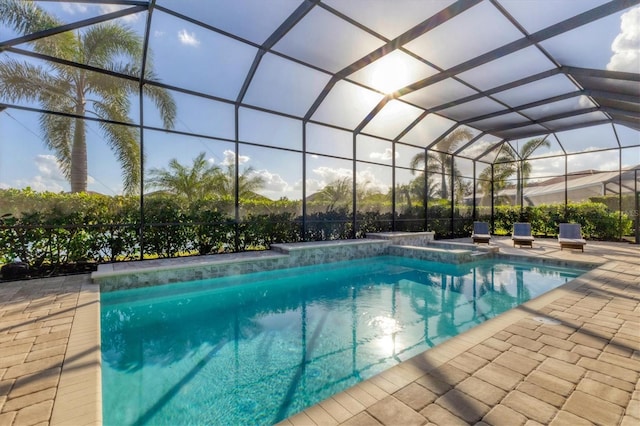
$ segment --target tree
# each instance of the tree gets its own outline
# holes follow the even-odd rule
[[[205,158],[205,152],[201,152],[197,157],[195,157],[191,166],[186,166],[181,164],[174,158],[169,161],[169,170],[162,168],[153,168],[149,170],[149,178],[147,182],[149,186],[169,191],[177,195],[185,196],[189,202],[204,198],[218,190],[224,185],[222,181],[225,179],[220,168],[208,162]]]
[[[483,194],[483,200],[487,201],[491,199],[492,184],[495,194],[494,199],[497,205],[501,203],[501,197],[499,194],[507,185],[507,179],[512,175],[512,171],[507,165],[507,163],[493,163],[493,175],[492,172],[492,168],[488,167],[483,170],[478,177],[479,181],[479,186]]]
[[[317,193],[317,198],[318,200],[327,204],[326,208],[326,212],[329,212],[341,207],[347,208],[352,201],[352,179],[349,177],[344,177],[333,182],[327,185]]]
[[[528,160],[535,150],[542,146],[550,148],[551,144],[548,140],[539,138],[528,140],[521,148],[520,147],[518,158],[515,159],[514,167],[516,172],[517,186],[517,202],[520,203],[523,198],[523,192],[526,185],[526,181],[530,176],[532,168],[531,164]],[[513,154],[512,150],[509,151]]]
[[[106,74],[53,62],[43,65],[37,65],[32,62],[4,59],[0,64],[0,96],[13,102],[22,100],[38,102],[44,110],[61,112],[69,115],[42,114],[40,121],[45,143],[56,155],[62,171],[71,184],[71,192],[83,192],[87,190],[87,155],[86,124],[84,119],[68,117],[84,117],[89,114],[97,117],[100,129],[105,140],[121,164],[124,191],[128,193],[136,191],[140,181],[141,157],[137,127],[125,125],[114,125],[109,122],[133,123],[129,116],[131,104],[129,95],[139,93],[139,83],[134,79],[117,79]],[[77,32],[66,32],[32,41],[33,50],[39,54],[131,76],[140,76],[143,41],[133,30],[119,23],[102,23]],[[26,35],[62,26],[62,22],[30,1],[0,0],[0,22],[9,25],[19,34]],[[172,128],[176,114],[176,106],[168,91],[148,84],[143,92],[156,104],[166,128]],[[148,54],[144,78],[153,79],[152,63]]]
[[[448,198],[449,191],[447,183],[447,175],[453,174],[457,181],[461,181],[456,169],[454,161],[452,161],[450,153],[454,151],[462,143],[470,140],[473,135],[468,129],[459,128],[449,134],[438,143],[438,147],[442,152],[438,151],[430,152],[427,156],[427,152],[422,152],[415,155],[412,159],[410,165],[411,169],[419,169],[421,164],[426,164],[427,173],[440,174],[441,178],[440,189],[440,198],[444,199]]]
[[[256,192],[264,186],[264,178],[256,173],[252,167],[247,167],[238,175],[238,195],[239,199],[249,199],[256,198]],[[227,165],[225,169],[221,174],[221,178],[218,182],[218,185],[215,190],[219,196],[228,196],[233,198],[235,193],[235,162]]]
[[[494,162],[494,167],[493,180],[491,174],[491,168],[487,168],[480,174],[479,178],[494,182],[494,188],[499,190],[506,186],[506,180],[511,176],[516,175],[516,204],[522,204],[524,187],[526,186],[526,181],[529,177],[531,173],[532,167],[528,160],[535,150],[543,146],[549,148],[551,145],[548,140],[540,138],[536,138],[528,141],[522,145],[518,152],[514,151],[508,144],[504,144],[498,157]]]
[[[167,190],[177,195],[185,196],[189,202],[213,196],[233,198],[235,193],[235,168],[233,163],[228,165],[223,169],[210,163],[206,159],[206,152],[201,152],[193,161],[193,165],[187,166],[180,163],[174,158],[169,161],[169,169],[161,168],[154,168],[149,170],[149,178],[148,182],[151,187]],[[250,199],[256,197],[256,193],[264,184],[264,178],[254,173],[254,169],[250,167],[243,170],[239,177],[239,199]]]

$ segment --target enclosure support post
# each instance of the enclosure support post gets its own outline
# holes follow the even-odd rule
[[[564,179],[564,215],[563,221],[565,222],[567,221],[568,201],[568,164],[567,155],[565,154],[564,158],[565,162]]]
[[[142,83],[139,87],[139,107],[140,123],[139,127],[140,153],[140,194],[139,198],[140,220],[140,225],[138,231],[140,253],[139,257],[142,261],[144,258],[144,229],[145,225],[144,204],[144,139],[143,116],[143,86]]]
[[[455,157],[451,154],[451,163],[450,168],[451,172],[450,181],[450,187],[451,191],[450,192],[451,202],[450,225],[450,233],[452,239],[455,235],[455,227],[454,223],[455,217],[455,183],[456,179],[455,172]]]
[[[306,131],[307,122],[303,120],[302,131],[302,225],[302,241],[307,241],[307,220],[306,179],[307,168],[306,159],[307,150]]]
[[[633,192],[635,196],[636,206],[636,210],[634,213],[636,225],[636,244],[640,244],[640,191],[638,191],[638,177],[639,179],[638,173],[640,170],[636,169],[633,172],[635,178],[633,185]]]
[[[476,200],[476,188],[477,184],[476,177],[476,161],[474,160],[472,164],[473,164],[473,180],[472,211],[472,220],[476,220],[477,219]]]
[[[239,106],[237,103],[235,106],[235,149],[234,156],[235,154],[234,163],[234,217],[234,251],[239,252],[239,224],[240,218],[239,185]]]
[[[423,200],[425,223],[425,230],[429,232],[429,215],[428,204],[429,200],[428,193],[428,169],[427,165],[428,157],[428,151],[425,147],[424,177],[424,183]]]
[[[491,167],[491,218],[490,216],[491,227],[492,231],[494,228],[494,211],[495,201],[494,174],[494,166],[492,162]]]
[[[619,159],[618,182],[618,201],[619,207],[618,205],[619,217],[619,239],[621,242],[623,237],[622,220],[622,150],[618,149]]]
[[[356,238],[357,215],[356,211],[357,205],[357,189],[356,182],[357,165],[356,158],[356,144],[357,134],[355,131],[353,134],[353,145],[352,152],[353,156],[352,165],[352,225],[351,238]]]
[[[396,230],[396,142],[395,139],[392,143],[392,174],[391,197],[392,197],[391,202],[391,214],[392,212],[391,221],[391,230],[395,232]]]

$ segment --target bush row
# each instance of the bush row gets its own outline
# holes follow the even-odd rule
[[[469,236],[472,228],[472,208],[458,205],[452,211],[450,203],[430,203],[426,222],[423,206],[414,206],[394,216],[388,212],[364,211],[354,215],[346,210],[322,211],[307,209],[304,232],[302,217],[299,212],[299,203],[284,200],[267,203],[263,200],[254,203],[250,200],[241,202],[242,209],[253,213],[242,214],[241,220],[236,221],[229,200],[199,200],[190,204],[173,196],[162,194],[146,197],[144,207],[144,224],[140,223],[140,203],[137,197],[111,197],[98,194],[64,194],[38,193],[27,190],[0,190],[0,263],[6,263],[18,257],[36,268],[45,265],[64,265],[85,262],[93,263],[123,261],[141,258],[170,257],[265,249],[273,243],[358,238],[369,232],[391,231],[395,220],[395,229],[401,231],[434,231],[437,238]],[[618,212],[610,212],[603,203],[582,203],[567,205],[547,205],[528,207],[521,213],[519,207],[501,206],[494,210],[494,234],[509,234],[514,221],[530,221],[535,235],[556,236],[558,223],[566,221],[581,223],[587,238],[614,240],[631,232],[632,222],[624,213],[621,220]],[[481,220],[490,220],[489,208],[478,208],[476,215]]]

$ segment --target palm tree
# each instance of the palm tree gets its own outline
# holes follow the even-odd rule
[[[396,192],[406,199],[407,208],[411,209],[412,205],[412,200],[417,200],[423,202],[425,195],[425,187],[424,176],[417,176],[408,183],[409,184],[396,185]],[[427,198],[435,198],[438,194],[438,190],[437,183],[430,181],[426,193]]]
[[[256,192],[263,187],[265,182],[263,177],[254,173],[256,171],[251,167],[247,167],[238,175],[238,199],[249,199],[256,198]],[[221,174],[221,179],[217,182],[216,192],[221,196],[226,196],[233,197],[235,192],[235,162],[227,165],[225,169]]]
[[[483,200],[486,201],[490,200],[492,185],[494,190],[496,204],[501,204],[499,192],[507,186],[507,180],[513,173],[507,163],[493,163],[493,175],[492,172],[492,168],[490,167],[485,168],[478,176],[480,189],[483,194]]]
[[[153,168],[149,170],[149,178],[147,182],[149,186],[166,190],[178,195],[185,196],[189,202],[204,198],[220,188],[223,184],[225,178],[220,168],[208,162],[205,158],[205,152],[201,152],[198,156],[193,159],[193,164],[190,166],[183,165],[174,158],[169,161],[169,170],[162,168]]]
[[[319,200],[327,204],[326,212],[332,211],[341,206],[348,207],[352,200],[352,179],[349,177],[344,177],[333,182],[327,185],[320,191],[317,194]]]
[[[524,143],[517,153],[508,145],[502,145],[507,148],[502,150],[494,164],[493,182],[500,189],[505,187],[507,179],[514,174],[516,175],[516,204],[522,204],[524,186],[531,173],[532,167],[528,159],[538,148],[543,146],[549,148],[551,145],[548,140],[540,138],[535,138]],[[491,180],[491,168],[487,168],[478,176],[482,179]]]
[[[0,64],[0,96],[13,102],[22,100],[39,102],[43,110],[60,112],[79,118],[50,114],[41,114],[40,123],[44,136],[45,145],[55,153],[63,173],[70,182],[72,192],[82,192],[87,190],[87,147],[85,115],[90,114],[100,119],[99,126],[106,141],[119,161],[122,169],[124,191],[128,193],[136,191],[140,178],[141,155],[138,140],[138,132],[135,126],[109,124],[110,122],[131,123],[129,95],[138,93],[139,82],[128,79],[116,79],[106,74],[52,62],[45,65],[37,65],[32,62],[4,59]],[[144,41],[131,29],[118,23],[103,23],[88,28],[81,32],[66,32],[32,41],[33,50],[40,54],[120,74],[138,76],[142,73],[140,63]],[[30,1],[0,0],[0,22],[9,25],[17,32],[24,35],[62,26],[62,22]],[[165,128],[172,128],[177,111],[174,100],[166,90],[154,86],[146,85],[144,93],[158,106]],[[151,61],[148,54],[144,78],[149,79],[154,78]]]
[[[447,154],[454,151],[462,143],[470,140],[473,135],[469,129],[459,128],[449,134],[438,143],[438,147],[442,152],[438,151],[432,152],[427,155],[425,151],[417,154],[412,158],[410,165],[411,169],[419,169],[421,164],[425,164],[426,158],[426,169],[428,173],[435,173],[440,174],[441,178],[440,191],[440,198],[444,199],[448,198],[449,191],[447,185],[447,175],[454,174],[456,179],[460,179],[454,164],[452,169],[451,154]]]
[[[226,166],[224,170],[206,161],[206,152],[202,152],[193,159],[193,164],[189,166],[183,165],[174,158],[169,161],[169,169],[161,168],[154,168],[149,170],[149,178],[147,182],[149,186],[169,191],[177,195],[185,196],[189,202],[213,196],[234,198],[235,189],[235,168],[233,163]],[[254,169],[250,167],[243,170],[239,177],[239,199],[245,199],[256,198],[256,193],[264,184],[264,178],[254,173]]]
[[[536,138],[530,140],[523,144],[519,151],[519,158],[515,163],[517,186],[517,199],[519,203],[523,198],[523,193],[526,182],[530,175],[532,170],[531,162],[527,161],[534,151],[540,147],[550,148],[551,144],[547,139]]]

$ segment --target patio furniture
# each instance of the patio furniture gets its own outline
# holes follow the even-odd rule
[[[517,245],[521,246],[525,245],[531,247],[534,240],[531,231],[531,224],[526,222],[521,222],[517,223],[514,223],[513,227],[512,238],[513,243],[514,247]]]
[[[581,225],[573,223],[559,223],[559,230],[558,241],[560,245],[561,251],[564,247],[575,249],[581,249],[584,253],[584,245],[586,244],[586,240],[582,238],[581,229]]]
[[[475,221],[473,225],[472,242],[475,243],[485,243],[489,244],[491,236],[490,237],[489,226],[487,222],[479,222]]]

